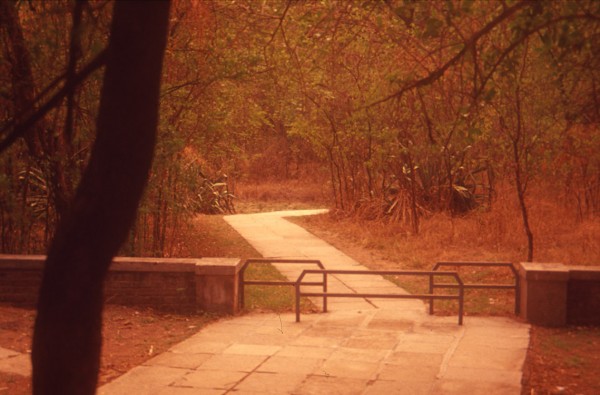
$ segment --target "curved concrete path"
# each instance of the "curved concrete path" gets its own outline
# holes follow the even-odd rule
[[[296,323],[294,314],[253,314],[221,320],[204,328],[200,332],[101,388],[100,394],[401,394],[520,394],[522,369],[529,341],[529,326],[506,318],[465,317],[464,326],[458,326],[456,317],[434,317],[427,315],[423,302],[411,300],[339,298],[329,300],[329,313],[303,315],[301,323]],[[319,258],[328,269],[366,269],[343,253],[294,224],[284,220],[284,216],[313,214],[317,211],[299,211],[227,216],[226,220],[264,256],[287,258]],[[374,292],[383,289],[387,292],[405,292],[387,280],[374,276],[338,276],[333,286],[346,291]],[[297,269],[281,267],[283,273],[295,278]]]

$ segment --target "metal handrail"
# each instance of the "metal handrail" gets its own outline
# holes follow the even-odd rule
[[[456,262],[448,261],[446,262],[439,262],[435,264],[432,270],[437,271],[440,267],[447,266],[452,266],[487,267],[507,267],[511,270],[515,282],[512,284],[495,284],[473,283],[465,283],[463,286],[464,289],[515,289],[515,315],[519,315],[520,311],[520,281],[517,270],[512,263],[508,262]],[[433,278],[430,278],[430,293],[433,293],[434,288],[455,288],[455,284],[436,284],[433,282]],[[430,314],[433,314],[433,300],[430,300]]]
[[[429,299],[431,303],[435,299],[457,299],[459,304],[458,321],[459,326],[463,324],[464,302],[464,294],[463,283],[457,272],[443,271],[371,271],[349,270],[304,270],[297,279],[295,284],[296,296],[295,305],[296,322],[300,322],[300,299],[302,296],[315,297],[323,297],[323,312],[327,312],[327,297],[350,297],[373,298],[389,298],[412,299]],[[321,293],[315,292],[302,292],[300,287],[303,285],[312,285],[308,283],[301,283],[306,274],[323,274],[325,283],[328,274],[373,275],[396,275],[429,276],[431,285],[433,276],[445,276],[455,278],[459,292],[458,295],[434,295],[431,288],[429,294],[378,294],[356,293],[328,293],[326,289]]]
[[[244,277],[245,271],[249,265],[254,263],[263,264],[279,263],[290,264],[314,264],[322,269],[326,269],[320,260],[308,259],[291,259],[269,258],[250,258],[245,260],[239,272],[239,288],[240,290],[238,298],[239,307],[244,309],[245,303],[245,297],[244,295],[245,285],[273,285],[280,286],[282,285],[295,286],[296,281],[271,281],[245,280]],[[325,292],[327,288],[326,277],[324,274],[322,282],[316,282],[306,283],[306,285],[322,285]]]

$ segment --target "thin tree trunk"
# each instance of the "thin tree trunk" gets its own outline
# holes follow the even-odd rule
[[[68,213],[61,221],[49,250],[39,296],[33,343],[33,394],[94,394],[96,386],[100,360],[103,295],[103,281],[113,257],[127,237],[127,233],[135,219],[136,209],[147,181],[155,143],[158,118],[159,89],[163,56],[166,43],[169,8],[169,2],[154,1],[150,2],[115,2],[108,55],[97,123],[97,136],[89,162]]]
[[[415,172],[416,172],[410,153],[407,153],[406,156],[408,160],[408,164],[411,170],[410,176],[411,196],[411,222],[414,234],[417,235],[419,232],[419,219],[417,207],[417,200]]]
[[[516,176],[517,182],[517,190],[519,201],[525,232],[527,237],[528,243],[527,261],[530,262],[533,260],[534,238],[533,234],[530,227],[528,216],[528,212],[527,207],[525,201],[525,197],[520,185],[520,181],[519,180],[520,176]]]
[[[518,142],[516,139],[513,143],[513,151],[515,163],[515,179],[518,198],[525,232],[527,237],[528,243],[527,261],[531,262],[533,259],[534,237],[529,222],[528,211],[525,199],[525,192],[522,180],[521,170],[519,158],[519,151]]]
[[[328,147],[326,147],[327,152],[328,156],[328,161],[331,179],[331,183],[333,196],[336,208],[339,208],[337,192],[336,184],[335,180],[334,161],[333,156],[332,149]]]
[[[520,145],[523,138],[523,128],[521,116],[522,112],[521,107],[520,90],[517,84],[516,95],[516,102],[517,130],[512,142],[513,146],[513,157],[515,168],[515,179],[518,197],[520,206],[524,229],[528,240],[528,246],[527,261],[530,262],[533,260],[534,243],[534,237],[529,222],[528,212],[525,199],[526,188],[523,180],[521,164],[522,149]]]

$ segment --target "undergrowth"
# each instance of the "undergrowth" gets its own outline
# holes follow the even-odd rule
[[[265,181],[258,183],[237,183],[235,190],[235,205],[237,213],[251,213],[269,211],[318,208],[327,207],[329,203],[329,192],[323,184],[317,183],[308,183],[303,181],[293,180],[287,181]]]
[[[383,220],[371,221],[350,215],[331,214],[302,218],[302,222],[315,225],[324,230],[333,229],[358,246],[378,252],[408,269],[421,267],[445,260],[478,260],[519,262],[526,258],[527,244],[517,203],[507,191],[501,191],[491,210],[473,211],[466,215],[454,217],[444,213],[433,214],[422,219],[419,233],[415,235],[405,226]],[[535,239],[534,262],[560,262],[571,265],[600,265],[600,220],[598,216],[580,219],[573,215],[572,210],[545,197],[542,193],[530,198],[530,220]]]

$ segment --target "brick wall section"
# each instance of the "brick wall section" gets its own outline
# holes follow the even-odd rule
[[[31,306],[36,303],[39,286],[41,282],[41,270],[17,270],[13,271],[0,271],[0,302],[7,302],[19,305]]]
[[[0,302],[5,303],[10,303],[19,306],[34,306],[37,300],[38,289],[41,283],[43,262],[46,257],[39,255],[0,255]]]
[[[206,258],[194,259],[137,258],[116,257],[111,266],[105,285],[105,299],[107,303],[154,308],[169,311],[185,312],[206,311],[226,313],[235,313],[237,306],[237,276],[240,266],[240,259]],[[0,255],[0,302],[21,305],[32,306],[36,304],[38,290],[41,281],[44,256]]]
[[[143,272],[111,271],[107,277],[105,285],[105,301],[112,304],[127,305],[134,305],[144,307],[151,307],[159,309],[186,312],[192,312],[196,311],[195,298],[195,277],[193,272],[181,272],[177,273],[167,272]]]

